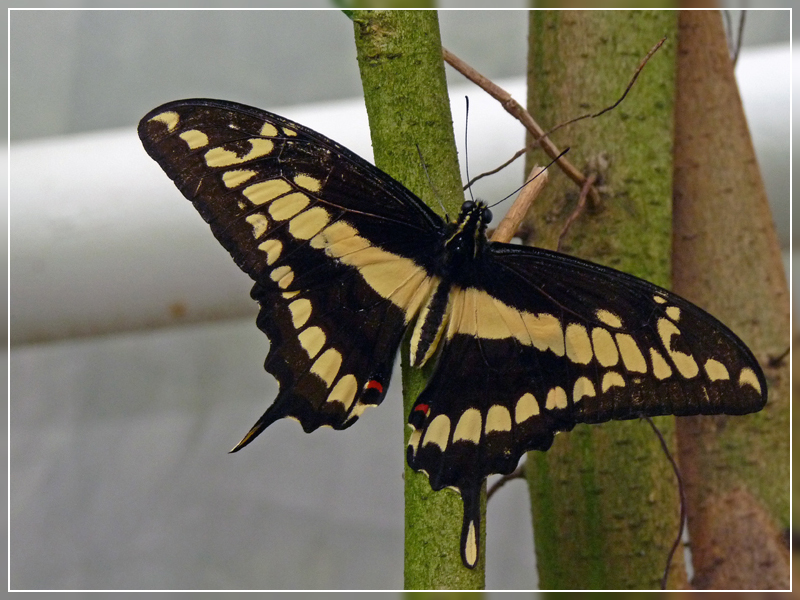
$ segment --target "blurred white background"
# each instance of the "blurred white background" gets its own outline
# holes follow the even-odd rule
[[[403,418],[398,376],[382,408],[366,412],[357,425],[341,433],[323,429],[307,436],[294,422],[278,423],[240,454],[226,454],[271,402],[278,388],[262,366],[269,342],[254,324],[256,306],[249,299],[250,280],[237,270],[194,211],[140,147],[134,126],[148,110],[170,99],[198,96],[238,100],[297,119],[370,158],[351,23],[339,12],[12,11],[10,33],[11,243],[10,466],[10,584],[12,588],[319,589],[397,589],[403,585]],[[789,249],[789,12],[749,12],[744,49],[736,70],[784,248]],[[527,14],[514,11],[442,11],[442,43],[488,76],[514,88],[517,99],[525,101],[519,78],[525,73]],[[487,529],[487,588],[532,589],[537,583],[526,485],[521,480],[508,485],[490,502]],[[463,94],[470,93],[470,172],[494,167],[523,144],[523,132],[474,88],[457,89],[452,111],[458,139],[463,128]],[[521,164],[477,191],[485,198],[501,198],[521,181]],[[461,76],[448,72],[452,84],[462,84]]]

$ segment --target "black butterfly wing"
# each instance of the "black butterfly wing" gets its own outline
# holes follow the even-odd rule
[[[318,133],[273,114],[236,103],[202,99],[171,102],[151,111],[139,124],[139,135],[145,148],[209,224],[214,234],[240,267],[256,282],[251,294],[261,307],[257,322],[272,343],[264,366],[281,384],[277,399],[235,449],[248,443],[269,424],[282,417],[296,418],[307,432],[325,424],[339,430],[352,424],[367,406],[379,404],[385,395],[399,342],[432,284],[425,262],[432,254],[443,225],[440,219],[404,187],[356,155]]]
[[[411,467],[428,473],[433,490],[451,485],[461,491],[465,510],[461,544],[464,563],[472,567],[477,560],[480,488],[488,474],[512,472],[524,451],[549,449],[556,431],[570,430],[576,424],[661,415],[744,414],[762,409],[766,401],[766,380],[752,353],[727,327],[694,305],[668,291],[621,272],[545,250],[502,244],[490,244],[484,257],[451,290],[449,319],[433,376],[412,409],[408,422],[413,426],[407,457]]]

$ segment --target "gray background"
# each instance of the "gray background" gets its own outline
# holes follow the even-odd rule
[[[357,426],[340,433],[324,429],[306,436],[295,423],[277,423],[250,448],[232,457],[226,453],[274,398],[275,384],[261,368],[269,343],[249,320],[16,347],[10,355],[11,397],[11,588],[184,588],[188,589],[401,588],[403,555],[402,414],[398,377],[382,408],[366,412]],[[228,98],[264,107],[357,96],[361,93],[350,22],[338,12],[14,12],[10,19],[11,142],[116,127],[134,127],[143,113],[168,99],[195,96]],[[443,43],[492,78],[524,74],[527,17],[520,12],[442,12]],[[523,483],[514,481],[489,504],[487,587],[528,589],[536,586],[527,492]],[[789,40],[787,13],[751,13],[747,31],[750,42]]]

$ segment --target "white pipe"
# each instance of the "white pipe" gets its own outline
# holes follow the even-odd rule
[[[141,329],[180,323],[256,315],[256,307],[247,294],[253,282],[238,270],[210,233],[207,226],[143,150],[133,128],[20,143],[11,145],[11,342],[17,344]],[[457,132],[464,125],[464,94],[470,94],[470,166],[472,175],[493,168],[523,146],[523,133],[518,124],[487,96],[473,87],[460,87],[452,93],[453,118]],[[370,160],[372,155],[363,101],[356,100],[273,110],[321,132]],[[771,108],[750,116],[752,129],[786,128],[788,123],[788,97],[781,86],[788,86],[789,58],[785,47],[760,56],[758,64],[785,65],[784,76],[741,83],[743,96],[760,95]],[[522,179],[522,160],[499,176],[483,180],[475,192],[485,199],[500,198],[514,189]],[[524,105],[524,80],[499,82]],[[786,101],[787,115],[773,107]],[[751,60],[745,52],[739,60]],[[142,107],[142,114],[153,107]]]
[[[142,148],[134,128],[12,144],[11,151],[11,341],[16,344],[140,329],[179,323],[255,315],[257,309],[248,292],[253,282],[238,270],[210,233],[204,222]],[[275,111],[328,135],[368,159],[372,157],[368,126],[363,101],[355,100],[317,105],[297,106]],[[524,144],[522,132],[507,114],[472,89],[472,115],[471,134],[475,140],[472,165],[492,168]],[[522,178],[521,162],[505,176],[512,181],[503,187],[510,192]],[[463,105],[463,94],[455,97],[456,111]],[[464,123],[463,108],[453,120]],[[491,123],[491,130],[481,130],[480,122]],[[510,86],[521,99],[519,83]]]

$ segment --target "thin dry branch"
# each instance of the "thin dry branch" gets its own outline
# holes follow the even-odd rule
[[[572,119],[562,123],[547,131],[544,135],[548,136],[561,128],[587,118],[595,118],[617,107],[625,98],[635,83],[644,67],[652,56],[665,42],[667,38],[664,37],[650,50],[640,63],[623,93],[617,101],[596,113],[586,114]]]
[[[586,204],[586,199],[589,192],[593,187],[597,179],[597,175],[593,173],[588,176],[588,177],[581,189],[578,202],[575,209],[566,221],[559,235],[557,246],[557,251],[561,251],[563,240],[572,224],[582,213]]]
[[[443,47],[442,49],[444,60],[468,79],[483,89],[500,102],[504,109],[521,122],[548,155],[555,160],[564,173],[579,185],[583,185],[587,178],[573,164],[563,157],[558,158],[561,152],[551,140],[545,136],[545,132],[533,118],[510,94]],[[599,202],[599,193],[592,189],[593,199]]]
[[[617,107],[625,98],[634,85],[645,65],[653,55],[667,40],[665,36],[653,47],[641,61],[623,93],[617,101],[598,112],[577,117],[560,124],[546,132],[541,127],[533,118],[509,93],[481,74],[445,48],[442,48],[444,60],[468,79],[483,89],[500,102],[504,109],[522,123],[534,138],[534,144],[539,144],[543,149],[561,168],[568,177],[587,191],[594,203],[599,203],[599,193],[592,183],[586,186],[587,177],[562,155],[559,159],[559,150],[549,138],[552,133],[563,127],[583,119],[597,117]],[[470,181],[464,189],[468,187],[481,177],[497,172],[518,158],[528,148],[526,148],[494,170],[480,175]],[[573,215],[562,233],[562,238],[577,213]],[[582,197],[585,202],[585,195],[582,190]]]
[[[516,468],[511,474],[504,475],[491,486],[487,493],[487,501],[502,487],[508,482],[514,479],[523,478],[525,477],[525,462]]]
[[[676,477],[678,488],[680,504],[680,511],[679,526],[676,538],[669,552],[667,559],[663,576],[661,582],[661,589],[666,589],[670,566],[673,558],[680,544],[686,521],[686,500],[683,482],[680,471],[676,461],[672,455],[661,432],[650,417],[645,417],[646,422],[650,425],[657,437],[664,453],[669,461]]]
[[[525,185],[521,188],[518,196],[509,210],[492,235],[491,241],[508,243],[514,236],[520,224],[524,218],[533,202],[540,193],[548,179],[547,171],[542,167],[537,165],[531,171]]]
[[[487,176],[497,173],[511,164],[528,151],[528,146],[518,151],[509,159],[494,169],[487,171],[476,176],[467,182],[462,188],[466,190],[479,180]]]

